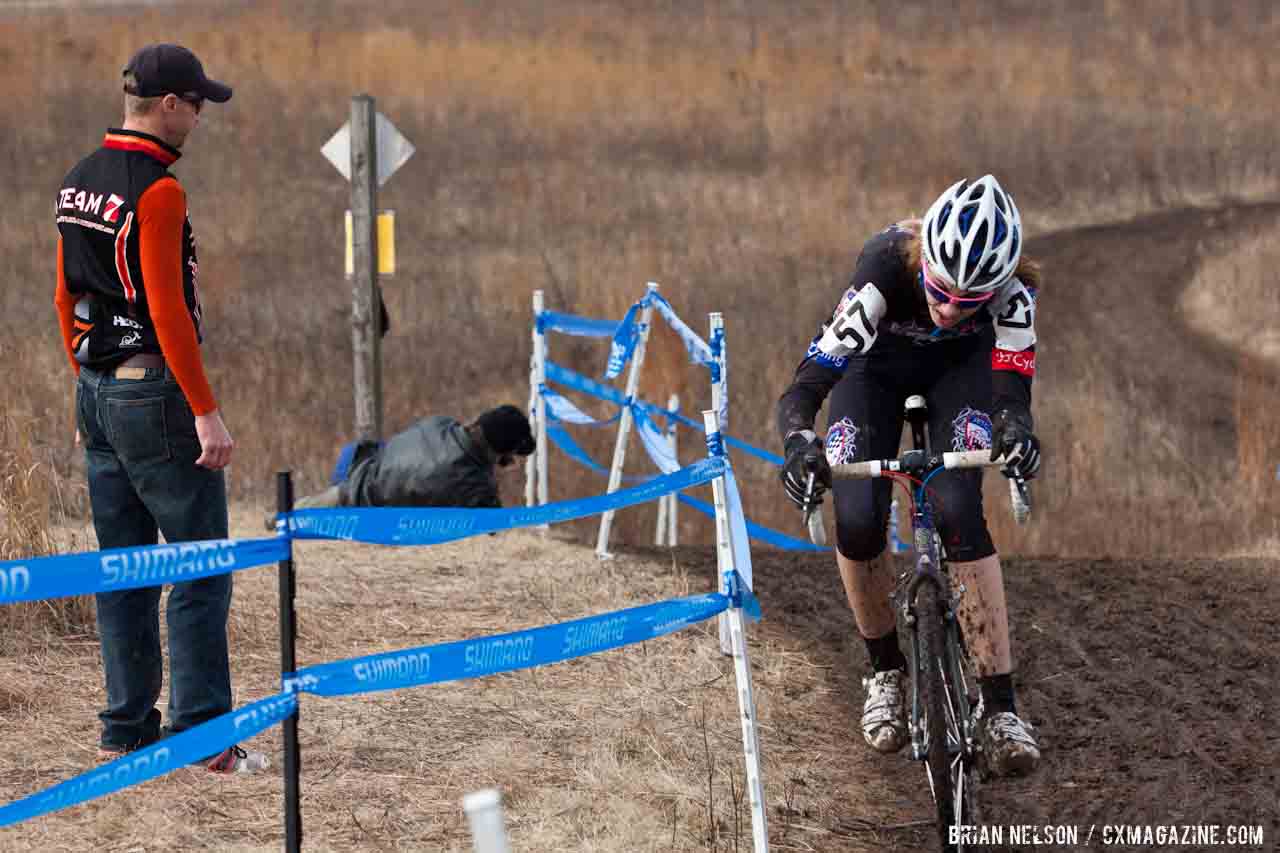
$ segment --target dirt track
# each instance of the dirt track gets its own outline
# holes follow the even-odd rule
[[[1268,849],[1273,849],[1278,835],[1280,744],[1275,708],[1280,675],[1274,566],[1261,562],[1197,562],[1012,560],[1006,571],[1017,663],[1020,709],[1037,727],[1045,759],[1038,773],[1026,780],[993,782],[982,788],[986,822],[1002,824],[1076,824],[1083,840],[1090,824],[1265,824]],[[832,737],[855,730],[858,696],[856,680],[866,655],[849,651],[850,618],[838,607],[839,583],[825,558],[760,556],[756,582],[770,617],[761,630],[807,644],[831,663],[836,698],[829,721],[794,719],[789,729],[826,728]],[[852,735],[847,776],[829,778],[827,827],[838,831],[884,812],[879,804],[900,802],[899,819],[927,814],[919,793],[920,770],[903,757],[886,760],[870,755]],[[821,850],[930,849],[923,828],[906,828],[886,833],[853,832],[851,839],[814,845]],[[772,779],[774,797],[782,780]]]

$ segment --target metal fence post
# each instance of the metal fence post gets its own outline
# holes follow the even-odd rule
[[[300,751],[298,733],[299,710],[295,711],[282,722],[283,751],[284,755],[285,821],[286,853],[300,853],[302,838],[302,825],[300,811]],[[279,597],[281,665],[282,680],[293,677],[296,670],[296,615],[295,611],[296,581],[293,559],[292,536],[288,528],[287,517],[285,530],[287,558],[279,562],[278,582]],[[286,515],[292,511],[294,499],[291,472],[283,471],[277,473],[277,511]]]

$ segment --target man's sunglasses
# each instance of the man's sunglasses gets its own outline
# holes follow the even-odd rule
[[[942,304],[955,304],[961,307],[975,307],[986,303],[994,297],[996,291],[991,291],[971,297],[963,297],[952,294],[935,284],[929,275],[926,264],[922,263],[920,279],[927,294],[935,301]]]
[[[180,94],[174,93],[179,99],[191,105],[198,115],[201,111],[205,100],[203,97],[193,93]]]

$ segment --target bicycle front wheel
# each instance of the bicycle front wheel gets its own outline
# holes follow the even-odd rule
[[[944,608],[937,586],[929,581],[918,585],[915,598],[916,634],[918,646],[917,688],[920,698],[924,734],[927,740],[924,756],[930,789],[936,807],[939,835],[943,850],[955,850],[950,829],[958,821],[951,769],[952,763],[948,745],[948,720],[954,716],[947,690]]]

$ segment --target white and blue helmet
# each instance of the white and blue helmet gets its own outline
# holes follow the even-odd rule
[[[961,180],[940,195],[924,216],[921,233],[922,251],[931,276],[937,277],[961,292],[984,293],[1000,287],[1013,276],[1019,261],[1022,241],[1020,215],[1012,197],[1002,189],[996,178],[988,174],[975,181]]]

